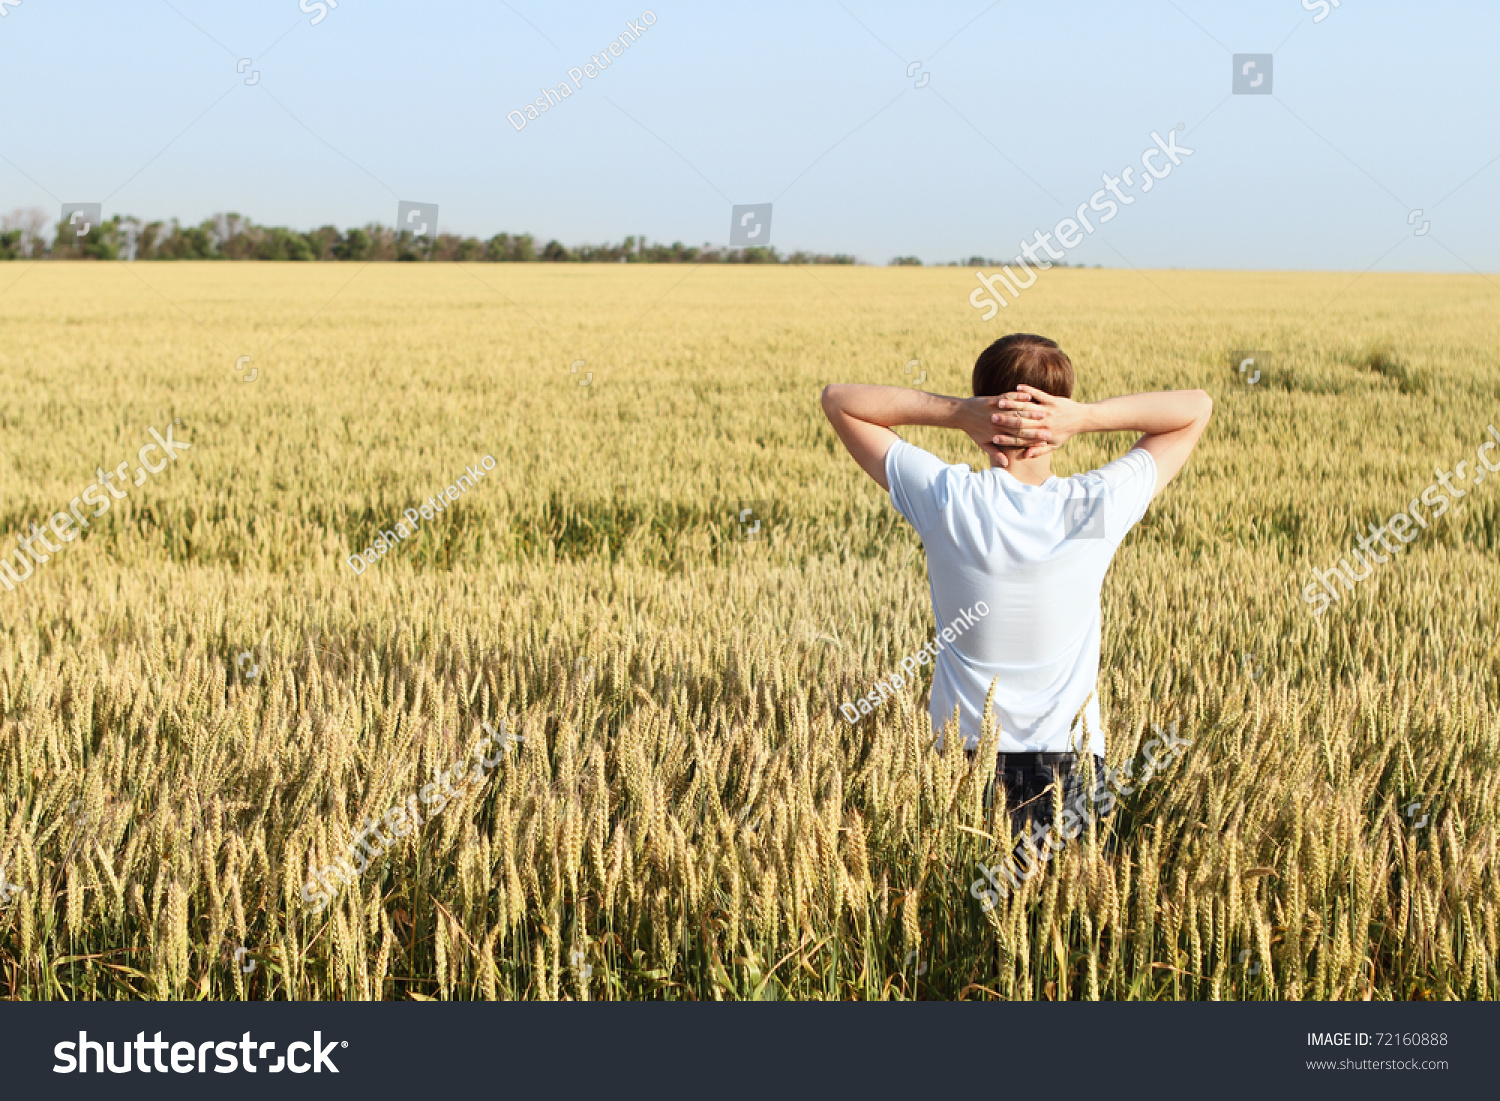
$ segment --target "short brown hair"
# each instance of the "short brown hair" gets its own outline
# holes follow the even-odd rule
[[[1001,338],[984,350],[976,360],[972,377],[973,395],[978,396],[991,396],[1014,392],[1024,383],[1054,396],[1071,398],[1075,380],[1072,362],[1055,341],[1035,334],[1015,333]]]

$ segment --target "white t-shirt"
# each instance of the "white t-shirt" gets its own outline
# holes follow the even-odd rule
[[[1153,457],[1139,447],[1099,469],[1031,487],[1000,467],[976,472],[964,464],[951,465],[903,440],[891,446],[884,464],[893,505],[917,530],[925,549],[940,648],[934,666],[929,712],[936,731],[959,710],[959,731],[969,749],[978,745],[983,704],[993,682],[1000,752],[1105,752],[1096,688],[1101,649],[1100,591],[1106,570],[1126,533],[1141,519],[1155,491],[1157,473]],[[972,611],[982,601],[988,614]]]

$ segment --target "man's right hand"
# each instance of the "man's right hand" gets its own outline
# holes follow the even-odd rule
[[[1018,392],[1000,396],[992,421],[997,429],[996,444],[1005,447],[1026,447],[1025,458],[1040,453],[1038,443],[1056,448],[1075,435],[1086,432],[1133,431],[1143,433],[1134,446],[1151,454],[1157,474],[1156,494],[1161,492],[1183,466],[1212,415],[1212,398],[1202,390],[1163,391],[1119,396],[1092,403],[1076,403],[1023,384]]]
[[[1059,448],[1074,436],[1088,430],[1086,405],[1067,398],[1052,395],[1023,383],[1018,391],[1000,396],[995,403],[997,411],[990,417],[997,430],[994,441],[999,447],[1028,448],[1023,458],[1031,458]]]

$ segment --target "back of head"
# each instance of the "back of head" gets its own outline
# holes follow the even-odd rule
[[[992,396],[1015,392],[1022,383],[1054,396],[1071,398],[1075,380],[1073,364],[1055,341],[1035,334],[1015,333],[998,339],[980,354],[973,369],[972,384],[974,396]]]

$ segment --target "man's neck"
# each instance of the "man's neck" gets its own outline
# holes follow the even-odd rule
[[[1007,453],[1004,465],[997,459],[992,459],[992,467],[1001,467],[1023,484],[1039,486],[1045,483],[1052,475],[1050,453],[1029,460],[1019,458],[1017,453]]]

